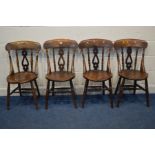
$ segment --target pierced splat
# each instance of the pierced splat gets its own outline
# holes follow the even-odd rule
[[[75,99],[75,94],[74,87],[72,81],[72,80],[75,76],[74,69],[74,59],[76,50],[78,46],[77,42],[73,40],[67,39],[54,39],[52,40],[48,40],[44,43],[44,47],[46,50],[47,59],[48,71],[46,77],[47,81],[46,94],[46,101],[45,108],[48,109],[48,103],[49,93],[52,92],[52,96],[54,96],[56,94],[61,92],[62,93],[71,92],[72,97],[74,106],[75,108],[77,107]],[[54,84],[57,82],[68,82],[66,81],[70,82],[70,88],[71,88],[69,92],[69,87],[64,87],[60,86],[59,88]],[[50,84],[52,81],[52,86],[50,86]],[[62,92],[61,90],[62,87]]]
[[[24,71],[28,71],[29,69],[29,62],[27,58],[27,52],[24,48],[22,51],[23,60],[22,58],[22,66]]]
[[[126,67],[129,71],[131,69],[133,61],[131,56],[132,50],[131,46],[130,48],[129,46],[127,49],[127,55],[125,63],[126,63]]]
[[[8,82],[7,91],[7,108],[9,111],[10,107],[10,96],[15,93],[19,93],[19,94],[21,97],[23,93],[32,93],[35,103],[36,109],[38,109],[38,104],[37,95],[38,94],[39,97],[40,95],[40,94],[38,86],[36,79],[37,79],[37,71],[36,73],[38,66],[38,54],[41,48],[41,46],[39,43],[31,41],[17,41],[13,42],[7,43],[5,47],[8,52],[9,56],[10,64],[10,73],[7,77],[7,84]],[[10,88],[12,84],[15,85],[16,83],[17,87],[11,90],[10,89]],[[31,87],[22,87],[23,84],[27,84],[27,83],[31,85]],[[33,67],[35,64],[35,68],[33,72]],[[29,70],[31,70],[31,72],[26,72]],[[33,58],[35,62],[34,64],[33,62]],[[36,90],[37,92],[37,94],[36,95]],[[29,66],[30,64],[30,68]]]
[[[60,56],[58,60],[59,70],[62,71],[64,70],[65,62],[63,55],[64,55],[64,51],[61,47],[59,50],[59,54]]]
[[[115,41],[114,46],[117,53],[118,69],[119,78],[115,92],[115,95],[119,92],[116,102],[117,107],[119,107],[120,102],[122,98],[125,89],[126,90],[133,90],[133,94],[136,94],[136,90],[141,90],[145,91],[146,95],[146,98],[147,106],[150,106],[149,100],[148,79],[148,75],[145,71],[144,64],[144,54],[146,47],[147,49],[148,44],[146,41],[137,39],[123,39]],[[123,58],[123,52],[125,57],[126,54],[125,62],[123,63],[124,58],[123,60],[122,58],[122,63],[120,63],[120,60],[119,55],[120,57],[122,56]],[[143,85],[137,84],[141,81],[145,81],[145,87],[141,86]],[[126,68],[125,70],[123,64],[125,64]],[[129,83],[128,84],[128,79],[131,82]],[[126,49],[121,51],[120,53],[121,49]],[[143,70],[142,68],[143,66]]]
[[[98,53],[98,48],[95,46],[93,50],[94,56],[92,60],[93,66],[95,71],[96,70],[97,70],[99,66],[99,62]]]
[[[86,94],[87,96],[87,91],[91,90],[91,91],[99,89],[102,89],[102,93],[105,94],[105,90],[107,90],[109,92],[110,102],[111,107],[113,107],[112,90],[112,85],[111,81],[112,75],[110,71],[110,55],[113,44],[110,40],[102,39],[97,39],[93,38],[95,39],[90,39],[84,40],[79,43],[79,48],[81,49],[83,60],[83,68],[84,68],[83,72],[83,76],[85,79],[86,80],[85,83],[83,94],[81,101],[81,105],[84,109],[85,100]],[[89,82],[92,81],[95,83],[101,82],[103,84],[100,86],[90,85]],[[89,60],[91,60],[91,63],[92,67],[90,67],[90,62]],[[108,57],[105,56],[107,56],[106,54],[108,53]],[[107,85],[107,81],[108,83],[110,85]],[[106,68],[107,65],[107,70]],[[90,59],[89,57],[90,55]]]

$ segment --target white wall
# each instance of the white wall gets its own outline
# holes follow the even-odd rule
[[[101,38],[108,39],[114,41],[118,39],[125,38],[132,38],[143,39],[148,41],[149,45],[146,51],[146,57],[145,61],[147,70],[149,74],[149,82],[150,92],[155,92],[155,27],[114,27],[116,26],[111,27],[106,27],[0,27],[0,95],[6,95],[6,77],[9,72],[9,67],[8,54],[5,50],[5,44],[12,41],[23,40],[33,40],[41,43],[42,45],[47,39],[62,38],[68,38],[73,39],[79,42],[84,39],[93,38]],[[74,82],[77,92],[79,93],[83,91],[83,87],[84,81],[82,77],[82,65],[81,56],[79,52],[76,58],[77,58],[75,63],[76,75]],[[46,60],[43,56],[42,58],[43,52],[40,54],[39,65],[39,77],[38,81],[40,89],[44,91],[46,84],[45,76],[46,70]],[[115,87],[117,80],[117,66],[115,54],[112,58],[112,70],[114,75],[113,82],[113,87]]]

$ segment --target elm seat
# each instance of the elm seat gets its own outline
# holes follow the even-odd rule
[[[74,73],[62,71],[63,72],[57,71],[55,72],[51,72],[51,73],[46,75],[46,79],[53,81],[62,82],[72,80],[75,76],[75,74]]]
[[[104,39],[97,38],[93,38],[93,39],[82,40],[79,44],[79,47],[81,51],[83,59],[83,76],[85,79],[85,84],[82,98],[81,103],[82,108],[84,108],[85,98],[87,94],[88,89],[89,91],[88,87],[94,88],[94,86],[89,86],[89,81],[98,82],[102,82],[101,88],[103,92],[103,96],[105,94],[105,90],[107,90],[109,93],[110,104],[111,108],[113,108],[112,89],[112,80],[111,82],[112,75],[110,67],[110,59],[111,49],[113,48],[113,44],[112,41]],[[108,85],[105,83],[108,82]]]
[[[129,80],[138,80],[136,81],[140,80],[144,80],[148,78],[148,74],[147,73],[136,70],[123,70],[121,71],[117,74],[120,74],[118,75]]]
[[[37,74],[36,74],[32,72],[20,72],[16,73],[13,74],[9,75],[8,74],[7,80],[9,83],[16,84],[20,83],[21,84],[26,83],[30,81],[36,80],[37,78]]]
[[[119,104],[121,99],[123,95],[124,90],[133,90],[133,94],[136,94],[136,90],[142,89],[141,90],[145,91],[146,98],[146,102],[148,107],[150,106],[149,99],[148,77],[148,74],[145,69],[144,61],[145,53],[145,49],[147,48],[148,44],[145,40],[135,39],[121,39],[116,41],[115,41],[114,45],[117,56],[118,68],[118,72],[119,78],[115,92],[115,95],[117,95],[118,90],[119,92],[117,99],[117,107],[119,107]],[[144,86],[139,85],[138,82],[144,80],[145,82]],[[130,83],[126,84],[124,82],[128,80],[130,80]]]
[[[36,93],[36,91],[39,97],[40,95],[40,94],[37,82],[38,68],[38,59],[39,51],[41,50],[41,46],[38,42],[22,40],[23,41],[19,41],[11,42],[6,44],[5,48],[8,52],[9,58],[10,72],[6,79],[7,81],[7,107],[8,111],[10,108],[10,96],[14,93],[19,93],[21,97],[23,93],[27,93],[31,92],[33,96],[35,104],[36,109],[38,109],[38,102]],[[24,84],[29,83],[31,87],[32,88],[22,88],[22,84],[26,83]],[[17,87],[11,91],[10,86],[11,88],[11,84],[13,85],[17,84]],[[35,85],[35,89],[34,87]]]
[[[93,81],[95,81],[98,82],[96,81],[100,82],[108,80],[110,78],[112,78],[112,73],[111,73],[104,71],[96,71],[92,70],[94,71],[88,71],[84,73],[83,72],[83,77],[86,79]]]

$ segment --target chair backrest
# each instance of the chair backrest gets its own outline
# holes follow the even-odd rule
[[[83,58],[83,72],[89,71],[92,70],[102,70],[106,71],[111,72],[110,65],[110,57],[111,49],[113,48],[113,44],[110,40],[102,39],[86,39],[88,40],[84,40],[79,43],[79,47],[81,50]]]
[[[65,39],[52,39],[54,40],[49,40],[44,43],[44,49],[46,50],[47,62],[48,69],[48,73],[59,71],[63,71],[72,72],[74,73],[74,65],[75,53],[77,49],[78,45],[76,41],[75,40]]]
[[[114,45],[117,55],[118,67],[118,71],[123,70],[139,70],[143,72],[145,72],[144,60],[145,50],[147,47],[148,43],[146,41],[137,39],[123,39],[115,41]]]
[[[9,56],[10,66],[10,74],[15,74],[13,73],[26,71],[35,72],[37,75],[38,69],[38,54],[41,48],[41,45],[39,43],[31,41],[14,41],[16,42],[11,42],[6,44],[6,47],[5,47],[8,52]]]

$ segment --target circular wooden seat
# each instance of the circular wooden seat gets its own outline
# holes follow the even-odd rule
[[[138,71],[139,70],[123,70],[119,72],[119,76],[120,76],[129,80],[143,80],[147,79],[148,75],[147,73]]]
[[[49,80],[53,81],[62,82],[72,80],[75,76],[75,74],[70,72],[64,71],[59,72],[61,71],[59,71],[55,71],[57,72],[51,72],[51,73],[46,75],[46,78]]]
[[[96,82],[98,81],[103,82],[101,81],[105,81],[111,78],[112,78],[112,74],[110,72],[102,71],[98,71],[100,70],[94,71],[95,70],[91,71],[88,71],[83,74],[84,78],[92,81],[96,81]]]
[[[27,82],[35,80],[37,77],[37,75],[35,73],[31,72],[20,72],[12,74],[7,77],[7,81],[10,83],[15,84],[21,83],[19,84],[27,83]]]

